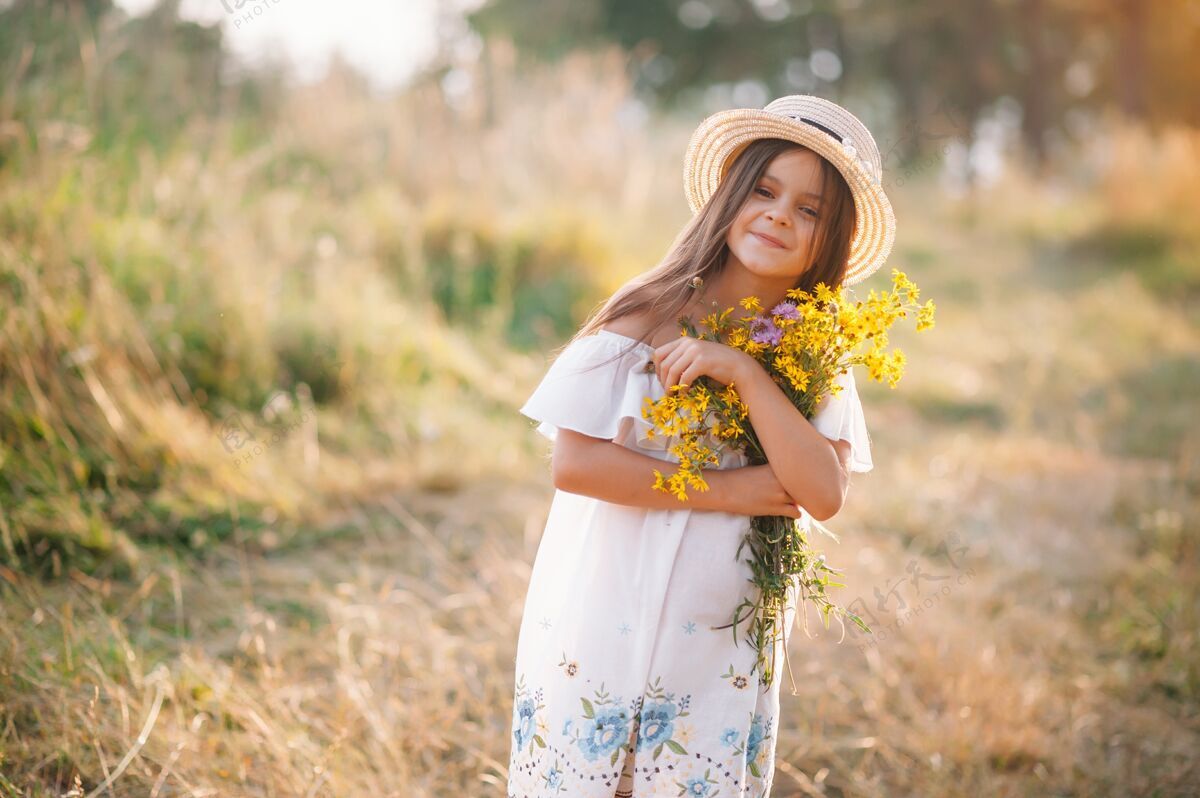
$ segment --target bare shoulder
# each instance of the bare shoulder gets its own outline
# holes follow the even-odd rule
[[[605,323],[601,328],[610,332],[636,339],[642,340],[650,332],[651,320],[643,313],[629,314]]]

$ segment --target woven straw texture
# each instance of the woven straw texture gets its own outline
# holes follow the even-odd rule
[[[885,262],[894,243],[896,223],[891,203],[881,186],[882,174],[881,158],[874,138],[858,118],[836,103],[810,95],[790,95],[774,100],[763,109],[736,109],[714,113],[705,119],[692,134],[684,160],[684,188],[693,214],[698,213],[716,190],[728,167],[748,143],[760,138],[780,138],[804,145],[830,161],[845,178],[854,198],[856,221],[847,271],[842,285],[850,286],[865,279]],[[836,137],[806,122],[800,118],[814,121],[833,131]]]

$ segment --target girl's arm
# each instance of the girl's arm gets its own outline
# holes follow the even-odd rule
[[[837,514],[843,505],[849,485],[850,473],[848,467],[851,445],[847,440],[831,441],[816,429],[791,402],[766,371],[757,362],[748,362],[734,381],[739,396],[749,409],[749,419],[758,435],[770,464],[779,480],[790,495],[816,519],[823,522]]]
[[[750,421],[762,442],[769,465],[782,488],[815,519],[823,521],[836,515],[843,505],[850,480],[849,459],[852,449],[850,441],[832,442],[805,419],[758,361],[746,353],[722,343],[682,336],[655,349],[654,360],[661,384],[668,390],[691,382],[699,376],[707,375],[724,385],[735,384],[738,395],[749,408]]]
[[[682,502],[673,495],[654,488],[654,470],[658,469],[665,476],[673,471],[676,464],[636,452],[627,447],[605,439],[588,436],[570,429],[559,428],[554,447],[552,465],[554,487],[565,491],[593,497],[612,503],[657,509],[681,509],[712,510],[748,515],[781,515],[795,518],[800,516],[795,501],[785,490],[768,465],[706,470],[704,477],[710,489],[704,491],[688,488],[688,502]]]

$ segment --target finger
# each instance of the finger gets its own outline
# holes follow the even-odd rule
[[[654,349],[654,358],[657,363],[676,349],[679,342],[684,339],[680,338],[668,342],[659,346]]]
[[[684,376],[694,372],[697,367],[695,356],[686,353],[671,364],[671,371],[669,377],[674,385],[684,386],[690,384],[691,380]]]
[[[697,362],[693,361],[683,372],[680,377],[680,383],[686,385],[691,385],[693,382],[704,374],[703,370]]]
[[[656,369],[661,379],[665,374],[664,364],[665,360],[675,352],[677,348],[675,340],[655,348],[652,357]]]
[[[668,371],[670,366],[686,353],[679,348],[675,348],[663,356],[661,363],[664,374]]]
[[[675,378],[682,370],[686,356],[686,352],[677,348],[676,350],[668,355],[664,361],[661,368],[661,380],[665,388],[670,389],[675,383]]]

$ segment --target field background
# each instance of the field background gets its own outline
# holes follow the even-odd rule
[[[104,2],[0,2],[0,796],[502,796],[511,737],[513,658],[525,589],[551,497],[547,447],[516,410],[545,371],[548,356],[613,289],[658,261],[688,216],[679,176],[688,133],[711,109],[803,90],[844,101],[877,131],[900,230],[890,262],[857,292],[886,286],[888,268],[903,269],[939,307],[934,331],[894,336],[910,364],[896,390],[859,378],[877,467],[857,477],[824,551],[848,576],[838,601],[862,600],[882,630],[872,640],[812,624],[792,640],[774,796],[1180,796],[1200,794],[1200,126],[1197,3],[978,2],[961,29],[938,3],[913,4],[915,16],[862,3],[794,3],[786,20],[762,1],[753,35],[703,38],[737,24],[703,20],[706,3],[649,4],[640,12],[572,18],[576,10],[624,8],[612,2],[490,2],[474,22],[486,45],[462,61],[441,60],[404,88],[381,93],[341,61],[317,82],[295,83],[283,69],[231,70],[220,29],[179,20],[172,2],[134,19]],[[661,28],[667,53],[709,47],[721,58],[665,71],[628,33]],[[815,49],[832,24],[843,60],[836,76]],[[787,67],[760,85],[735,69]]]

